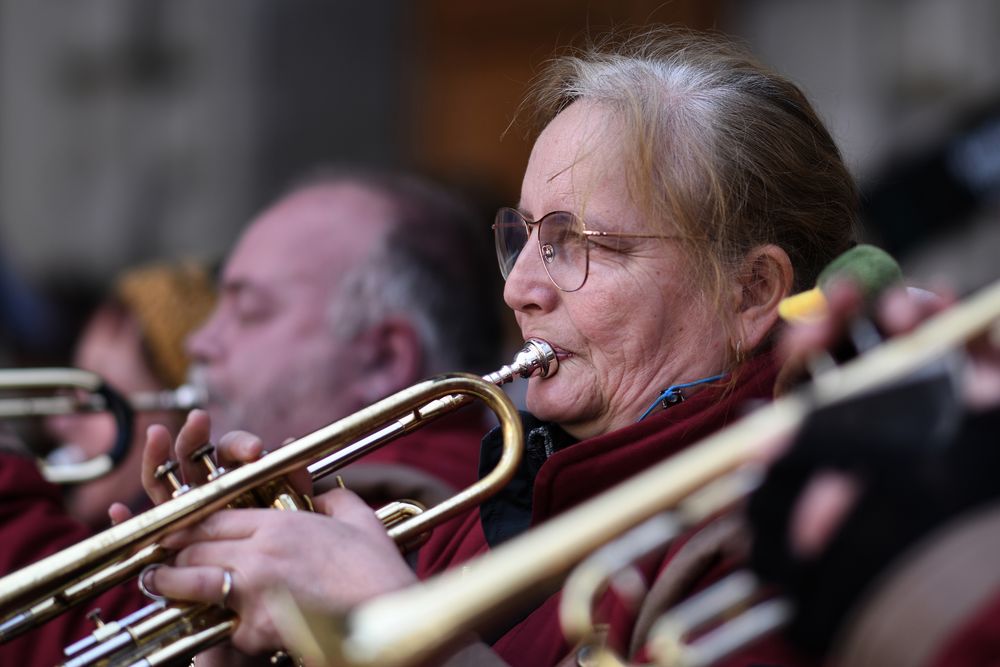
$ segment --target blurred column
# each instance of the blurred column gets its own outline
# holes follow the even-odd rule
[[[129,264],[159,256],[191,255],[216,259],[226,251],[247,219],[293,175],[320,161],[354,160],[392,162],[396,153],[395,120],[398,2],[286,2],[275,0],[95,0],[87,2],[10,0],[0,3],[0,236],[14,267],[37,280],[107,279]]]

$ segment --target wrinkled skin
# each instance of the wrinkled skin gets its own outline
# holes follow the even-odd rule
[[[635,421],[661,390],[674,383],[713,375],[723,370],[727,343],[718,321],[686,277],[685,262],[677,242],[660,239],[611,239],[590,243],[590,270],[584,287],[574,292],[561,292],[548,278],[539,255],[534,230],[505,284],[504,299],[516,316],[523,337],[541,337],[554,345],[561,358],[559,372],[550,380],[531,380],[526,397],[528,410],[540,418],[558,422],[575,437],[583,438],[614,430]],[[613,168],[618,156],[614,132],[608,128],[607,112],[592,104],[576,102],[554,119],[536,141],[524,178],[519,209],[534,221],[553,211],[581,212],[588,229],[630,233],[659,233],[631,202],[622,169]]]

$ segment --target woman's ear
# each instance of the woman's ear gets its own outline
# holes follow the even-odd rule
[[[745,353],[753,350],[763,342],[779,319],[778,308],[780,301],[791,293],[794,274],[790,259],[785,251],[776,245],[769,244],[756,247],[747,255],[738,273],[736,289],[740,290],[736,301],[737,339],[733,341],[734,347],[738,344]]]

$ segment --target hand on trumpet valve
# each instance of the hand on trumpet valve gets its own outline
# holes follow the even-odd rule
[[[148,585],[159,594],[173,600],[220,604],[220,591],[227,591],[226,606],[241,618],[231,642],[239,651],[254,654],[282,647],[268,607],[269,590],[279,585],[288,589],[296,599],[308,607],[349,607],[360,600],[413,583],[415,577],[369,506],[349,490],[337,489],[314,498],[315,512],[277,512],[267,509],[242,509],[218,511],[200,523],[165,536],[162,545],[177,552],[173,565],[159,567],[148,575]],[[208,443],[212,425],[206,412],[194,409],[174,441],[162,426],[149,427],[144,455],[143,482],[148,494],[158,504],[170,499],[172,490],[155,473],[171,461],[184,484],[194,487],[229,469],[254,461],[266,454],[264,443],[256,436],[239,430],[220,437],[213,461]],[[300,493],[311,490],[312,483],[306,470],[292,476],[292,483]],[[126,508],[114,505],[109,512],[116,523],[130,517]],[[217,659],[227,665],[231,651],[223,649]],[[304,573],[330,572],[320,580]],[[351,543],[351,551],[337,547]],[[229,573],[230,582],[227,587],[224,574]]]
[[[270,592],[280,586],[289,591],[298,603],[310,609],[341,611],[376,595],[415,583],[415,577],[371,509],[358,496],[344,489],[337,489],[316,498],[316,513],[246,509],[222,511],[191,528],[170,535],[165,543],[178,551],[174,564],[157,568],[149,577],[153,590],[171,599],[220,604],[220,591],[226,590],[224,572],[230,572],[231,581],[226,606],[237,613],[241,620],[231,639],[235,648],[251,654],[279,649],[282,644],[270,610]],[[341,548],[350,543],[351,549]]]
[[[153,425],[147,431],[143,457],[142,478],[144,489],[152,501],[158,505],[170,499],[177,489],[174,485],[166,483],[165,466],[170,462],[175,462],[170,472],[178,477],[182,489],[202,484],[237,466],[255,461],[266,453],[264,443],[255,435],[242,431],[236,431],[225,434],[214,448],[210,445],[211,421],[206,411],[196,409],[189,414],[175,442],[167,429],[159,425]],[[311,493],[312,484],[307,471],[301,470],[290,475],[290,481],[299,493]],[[125,505],[116,502],[108,509],[112,524],[119,523],[131,517],[131,513]]]

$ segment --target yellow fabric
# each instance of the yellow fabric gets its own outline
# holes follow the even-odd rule
[[[827,306],[826,298],[819,287],[784,298],[779,304],[779,314],[784,320],[794,323],[804,323],[818,320],[825,314]]]
[[[153,370],[168,387],[176,387],[184,382],[190,360],[184,346],[186,337],[205,320],[215,305],[215,292],[213,282],[207,270],[192,261],[179,264],[158,264],[135,269],[126,273],[116,282],[115,295],[137,319],[154,366]]]

